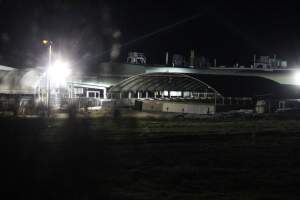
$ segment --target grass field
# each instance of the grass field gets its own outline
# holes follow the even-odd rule
[[[300,125],[300,121],[295,119],[263,118],[244,119],[239,117],[234,119],[204,119],[152,118],[122,117],[118,115],[116,117],[90,116],[63,119],[59,118],[48,119],[38,118],[0,118],[1,128],[1,150],[3,154],[2,161],[1,180],[4,185],[3,189],[13,198],[22,199],[297,199],[300,194],[298,188],[300,181]]]

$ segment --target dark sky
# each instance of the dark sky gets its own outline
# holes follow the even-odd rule
[[[8,0],[0,0],[0,64],[19,67],[43,65],[47,60],[47,49],[39,42],[45,38],[51,39],[54,43],[55,56],[70,60],[73,65],[83,68],[94,68],[101,62],[113,59],[120,62],[124,62],[128,52],[134,50],[144,52],[151,64],[160,64],[164,62],[165,52],[178,53],[188,56],[190,49],[196,49],[196,54],[205,56],[211,59],[217,58],[219,64],[225,64],[230,65],[236,62],[247,64],[252,61],[252,54],[265,55],[275,55],[288,60],[291,65],[300,63],[300,8],[297,4],[286,1],[280,1],[281,3],[265,1],[196,1],[186,0],[182,1],[168,0],[164,1],[128,0],[113,1],[71,0],[36,1]],[[142,37],[149,33],[148,37]],[[121,45],[120,53],[118,50]]]

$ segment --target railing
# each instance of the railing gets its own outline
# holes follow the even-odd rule
[[[79,98],[65,98],[61,100],[61,109],[65,109],[70,106],[74,106],[78,108],[79,109],[87,109],[89,107],[97,107],[102,106],[102,103],[103,99],[95,98],[91,98],[81,97]]]

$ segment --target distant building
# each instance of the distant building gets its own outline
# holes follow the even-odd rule
[[[147,63],[147,60],[144,54],[143,53],[135,52],[129,52],[127,59],[127,63],[134,64],[142,64],[142,65]]]
[[[287,68],[287,61],[279,59],[276,58],[276,56],[272,57],[268,56],[260,56],[257,60],[255,56],[254,57],[254,63],[253,68],[258,69],[274,69]]]
[[[181,66],[181,67],[185,65],[185,59],[183,55],[178,54],[174,54],[173,56],[172,63],[173,66]]]
[[[283,101],[287,99],[300,99],[300,94],[299,83],[300,77],[296,69],[290,69],[286,68],[287,63],[281,60],[264,56],[260,57],[252,68],[212,68],[208,67],[209,63],[203,56],[199,61],[193,53],[191,57],[194,61],[187,65],[183,56],[173,56],[172,65],[162,66],[157,66],[143,65],[147,62],[144,54],[132,52],[129,56],[127,61],[131,64],[109,63],[102,63],[94,69],[93,74],[87,74],[74,71],[74,73],[66,79],[65,84],[58,87],[51,83],[51,88],[47,87],[46,68],[34,68],[18,69],[4,66],[0,66],[0,111],[9,108],[16,110],[20,107],[30,104],[37,105],[47,105],[49,101],[53,108],[65,108],[72,103],[80,108],[93,107],[98,107],[110,105],[116,105],[117,101],[130,103],[130,106],[137,99],[160,99],[168,101],[173,99],[177,99],[187,101],[208,101],[216,106],[218,104],[235,104],[244,105],[243,102],[253,104],[260,100],[272,100]],[[262,102],[257,109],[266,107]],[[187,112],[187,109],[182,107],[182,112]]]

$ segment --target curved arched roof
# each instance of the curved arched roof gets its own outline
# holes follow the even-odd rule
[[[186,74],[172,73],[148,73],[146,74],[142,74],[134,76],[122,81],[110,89],[109,92],[136,91],[162,91],[166,90],[173,91],[211,91],[221,95],[217,90],[199,79],[192,76]]]
[[[245,76],[223,75],[216,75],[202,74],[190,73],[186,74],[176,73],[165,73],[147,73],[134,76],[122,81],[116,85],[110,88],[109,92],[138,91],[161,91],[165,90],[174,91],[204,91],[207,89],[216,92],[218,95],[226,97],[252,97],[262,95],[271,95],[280,98],[299,98],[300,94],[299,89],[295,86],[283,85],[274,81],[261,77]]]
[[[16,70],[0,70],[0,93],[15,94],[34,94],[35,87],[42,75],[42,74],[39,70],[33,69],[24,69],[20,70],[14,69]]]

